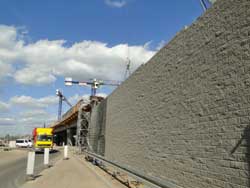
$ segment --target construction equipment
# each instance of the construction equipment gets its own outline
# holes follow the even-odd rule
[[[204,11],[206,11],[209,7],[210,6],[217,1],[215,0],[200,0],[200,3]]]
[[[124,80],[126,80],[131,74],[131,62],[130,58],[129,47],[127,47],[128,52],[127,53],[126,68],[126,70],[124,76]]]
[[[96,96],[96,92],[98,88],[101,88],[99,87],[103,85],[114,86],[119,86],[121,82],[117,81],[109,80],[103,80],[93,79],[85,81],[75,81],[71,78],[65,78],[65,85],[68,86],[72,86],[73,84],[77,84],[81,86],[90,86],[91,88],[91,96]]]
[[[58,88],[56,91],[56,94],[59,98],[58,115],[58,120],[61,120],[62,108],[62,101],[65,101],[71,108],[72,106],[72,105],[66,98]]]
[[[51,128],[34,128],[33,133],[33,146],[36,151],[43,151],[45,147],[46,148],[52,149],[53,147],[53,129]]]
[[[131,74],[130,65],[131,67],[131,62],[129,58],[127,58],[126,69],[124,76],[124,80],[126,80]]]
[[[90,114],[91,106],[86,104],[82,103],[79,109],[78,114],[77,128],[76,137],[76,144],[78,147],[80,153],[87,148],[88,148],[89,144],[88,137],[89,128]]]

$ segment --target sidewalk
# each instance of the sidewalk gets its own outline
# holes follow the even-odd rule
[[[85,161],[81,155],[81,157],[75,156],[70,156],[70,160],[60,160],[52,167],[43,171],[36,179],[37,180],[27,182],[21,187],[24,188],[62,188],[124,188],[127,186],[122,185],[97,167],[92,165],[92,164]]]

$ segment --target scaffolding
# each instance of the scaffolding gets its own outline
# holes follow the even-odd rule
[[[102,155],[104,154],[105,146],[105,140],[104,135],[105,129],[104,116],[102,112],[102,111],[106,112],[106,102],[105,102],[101,105],[99,105],[103,99],[104,98],[95,96],[91,96],[90,99],[90,104],[84,104],[82,103],[79,108],[78,113],[76,133],[76,145],[78,149],[77,150],[81,153],[85,150],[95,152]]]
[[[76,145],[78,148],[80,153],[83,153],[81,152],[89,147],[88,137],[89,126],[90,116],[89,105],[85,104],[82,104],[79,109],[78,112],[77,128],[76,133]]]

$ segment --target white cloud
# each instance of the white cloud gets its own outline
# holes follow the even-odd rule
[[[28,108],[46,108],[50,105],[53,105],[57,103],[58,99],[56,96],[49,96],[37,99],[30,96],[15,96],[10,99],[10,103],[13,107],[14,105]]]
[[[162,39],[156,48],[156,50],[159,50],[165,46],[166,42],[163,40]]]
[[[97,93],[96,95],[101,97],[106,98],[108,95],[105,93]]]
[[[4,78],[10,77],[13,70],[11,65],[7,63],[3,63],[0,59],[0,82],[3,82],[4,80]]]
[[[17,32],[16,28],[12,26],[0,25],[0,33],[1,31],[0,40],[0,47],[3,48],[8,49],[12,49],[16,44]]]
[[[0,127],[3,126],[8,126],[15,125],[15,119],[10,117],[6,117],[2,118],[0,116]]]
[[[0,136],[7,133],[12,134],[31,134],[32,129],[35,127],[41,127],[45,122],[47,126],[48,125],[57,119],[56,114],[52,112],[47,111],[49,107],[55,107],[52,105],[57,105],[59,99],[55,96],[48,96],[40,98],[35,98],[28,96],[22,95],[24,96],[15,96],[9,99],[10,100],[6,103],[0,101],[0,111],[6,112],[8,110],[12,115],[8,116],[4,113],[0,114]],[[83,95],[81,96],[77,94],[69,98],[69,100],[72,104],[76,104],[79,100],[83,99],[86,103],[89,102],[89,95]],[[97,96],[101,96],[105,98],[108,95],[104,93],[97,93]],[[17,107],[20,107],[19,111]]]
[[[84,102],[87,103],[91,100],[89,100],[89,95],[82,95],[82,96],[78,94],[76,94],[74,95],[69,98],[69,102],[73,105],[75,105],[79,100],[83,99]],[[108,96],[106,93],[97,93],[96,96],[99,96],[105,98]]]
[[[9,109],[9,105],[6,103],[0,101],[0,112],[7,112]]]
[[[56,96],[48,96],[46,97],[45,97],[37,99],[38,102],[47,105],[45,106],[57,104],[58,102],[58,97]]]
[[[18,83],[29,85],[43,85],[55,82],[58,77],[72,77],[79,80],[94,78],[106,80],[122,80],[125,72],[127,55],[129,50],[129,57],[131,60],[131,65],[132,71],[142,64],[148,61],[155,53],[155,51],[150,50],[147,44],[129,46],[128,44],[119,44],[111,46],[105,43],[96,41],[82,41],[69,46],[65,40],[41,40],[33,42],[25,42],[25,37],[23,32],[19,29],[13,26],[0,25],[0,84],[10,77]],[[57,105],[59,99],[55,96],[50,96],[39,98],[34,98],[30,96],[23,95],[11,97],[7,102],[0,102],[0,126],[4,126],[10,133],[24,133],[31,132],[26,127],[31,127],[41,126],[45,120],[47,123],[56,120],[56,112],[48,113],[52,108],[55,109],[53,105]],[[74,104],[81,99],[88,101],[89,97],[87,94],[83,96],[74,96],[69,99]],[[13,116],[7,117],[6,111]],[[105,97],[107,94],[97,94]],[[0,134],[5,134],[2,128]]]
[[[112,46],[108,46],[108,44],[96,41],[82,41],[71,46],[66,46],[66,41],[62,40],[56,40],[52,41],[46,40],[40,40],[36,42],[25,44],[22,38],[17,36],[21,35],[15,27],[0,26],[0,36],[4,35],[5,37],[0,37],[0,69],[0,79],[12,75],[16,82],[29,85],[40,85],[49,84],[55,82],[58,76],[65,77],[69,76],[79,80],[94,78],[116,80],[122,80],[125,70],[125,63],[129,50],[129,54],[131,61],[133,70],[134,70],[143,63],[147,62],[155,53],[155,51],[149,50],[147,45],[139,45],[129,46],[126,44],[120,44]],[[14,69],[14,64],[18,64],[18,70]]]
[[[36,110],[28,110],[20,113],[20,117],[26,118],[35,117],[45,117],[49,115],[48,112],[44,111],[46,110],[38,109],[34,109]]]
[[[125,6],[127,3],[125,0],[105,0],[105,3],[109,6],[117,8],[121,8]]]
[[[79,94],[76,94],[70,97],[68,98],[70,99],[68,99],[71,104],[73,105],[77,103],[81,98]]]
[[[3,136],[7,134],[11,134],[15,135],[19,134],[20,135],[27,134],[31,134],[34,127],[41,127],[45,124],[44,123],[48,126],[51,122],[55,121],[56,117],[46,112],[36,112],[32,113],[31,111],[27,111],[15,116],[16,117],[0,117],[0,136]]]
[[[89,101],[89,95],[82,95],[82,96],[78,94],[76,94],[70,97],[69,98],[69,102],[73,105],[75,105],[79,100],[83,99],[84,102],[88,103]]]
[[[45,123],[49,123],[56,120],[56,115],[48,112],[43,109],[28,109],[28,110],[20,112],[17,116],[18,117],[17,124],[17,125],[26,126],[41,126]]]
[[[21,70],[17,71],[14,75],[15,80],[20,83],[24,84],[33,85],[42,85],[52,83],[56,80],[56,77],[49,72],[50,71],[45,71],[34,68],[36,67],[34,66],[30,67],[24,68]]]
[[[8,63],[12,61],[18,57],[20,49],[24,46],[24,41],[22,40],[23,36],[23,34],[19,32],[20,31],[16,28],[12,26],[0,25],[0,61],[2,61],[4,63]]]
[[[34,98],[30,96],[14,96],[6,103],[0,101],[0,112],[4,112],[8,111],[8,115],[5,113],[0,113],[0,136],[7,133],[12,134],[31,134],[32,129],[35,127],[41,127],[45,123],[48,125],[57,119],[56,114],[52,113],[48,111],[49,107],[54,107],[53,105],[57,104],[58,100],[57,96],[50,96],[39,98]]]

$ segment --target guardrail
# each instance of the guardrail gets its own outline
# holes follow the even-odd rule
[[[130,167],[125,167],[122,165],[118,164],[118,163],[104,158],[104,157],[88,151],[84,151],[85,155],[92,157],[93,159],[97,159],[97,161],[99,161],[103,164],[108,166],[112,166],[114,168],[118,169],[118,171],[122,172],[128,175],[144,185],[144,187],[155,188],[183,188],[170,182],[165,180],[160,179],[155,177],[151,177],[141,172],[138,172],[133,169],[128,168]]]

